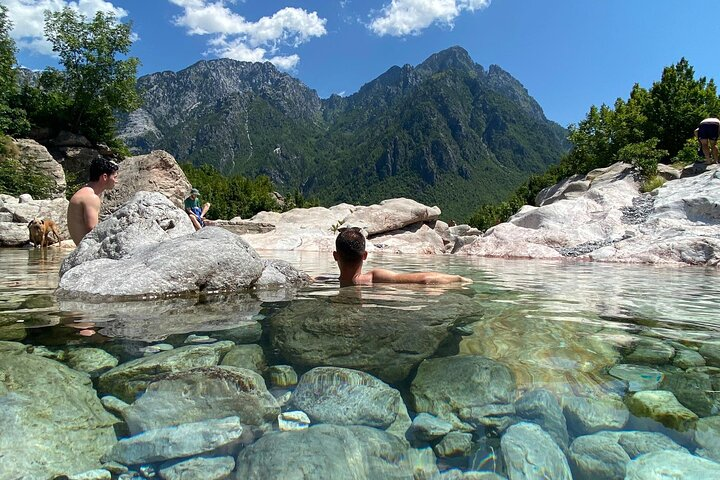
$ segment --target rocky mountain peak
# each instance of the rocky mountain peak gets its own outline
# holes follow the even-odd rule
[[[434,54],[429,57],[416,68],[420,72],[432,74],[453,69],[471,71],[475,70],[476,64],[471,58],[469,54],[464,48],[458,46],[454,46]]]

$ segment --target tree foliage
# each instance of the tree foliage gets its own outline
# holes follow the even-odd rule
[[[231,219],[238,216],[248,218],[261,211],[268,211],[279,210],[279,207],[272,194],[274,190],[271,182],[267,176],[260,176],[253,180],[239,175],[225,177],[220,172],[210,165],[206,164],[196,167],[189,163],[185,163],[181,166],[190,183],[201,192],[202,203],[209,202],[213,205],[206,216],[210,219]]]
[[[131,23],[119,23],[113,14],[99,12],[90,20],[68,7],[59,12],[46,12],[45,23],[45,35],[59,57],[63,69],[48,68],[42,73],[38,86],[25,85],[19,95],[19,103],[27,112],[34,126],[48,127],[54,130],[67,130],[81,134],[93,141],[115,145],[115,114],[119,112],[129,112],[140,106],[140,98],[135,88],[136,72],[139,61],[136,57],[127,57],[131,43]]]
[[[17,93],[16,68],[16,46],[10,35],[13,26],[7,15],[7,7],[0,4],[0,134],[7,133],[13,134],[24,133],[30,128],[26,119],[24,110],[17,108],[12,104]]]
[[[505,201],[498,204],[481,206],[471,218],[469,224],[485,229],[504,221],[524,204],[534,204],[537,194],[544,188],[557,183],[560,179],[610,165],[618,161],[623,161],[634,164],[648,183],[656,176],[658,162],[675,158],[690,159],[698,144],[693,138],[693,131],[704,118],[717,115],[720,110],[720,101],[714,81],[702,77],[695,79],[694,70],[684,57],[677,64],[665,68],[660,79],[647,90],[635,84],[627,100],[618,98],[612,108],[606,105],[592,106],[585,118],[577,124],[569,127],[569,139],[573,146],[570,152],[562,158],[559,164],[551,167],[543,175],[534,175]]]

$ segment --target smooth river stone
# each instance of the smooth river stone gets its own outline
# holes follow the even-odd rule
[[[634,415],[642,417],[648,417],[661,423],[667,427],[680,431],[685,431],[691,428],[698,419],[697,415],[679,403],[673,392],[663,391],[642,391],[634,394],[628,398],[627,402],[630,409]]]
[[[636,345],[634,351],[624,359],[629,363],[633,363],[657,365],[664,365],[668,364],[675,353],[675,349],[671,346],[661,340],[650,338],[641,338]]]
[[[652,390],[656,389],[664,377],[663,373],[650,367],[627,364],[619,364],[610,369],[609,374],[614,377],[627,382],[629,392],[635,392],[645,390]]]
[[[545,478],[557,480],[573,480],[566,457],[553,439],[536,424],[526,423],[521,423],[509,427],[501,439],[501,446],[506,463],[508,474],[510,480],[530,479],[541,479]]]
[[[413,419],[411,429],[416,438],[423,441],[430,441],[447,435],[452,429],[452,424],[427,413],[420,413]]]
[[[303,430],[287,432],[273,432],[265,435],[255,442],[241,450],[236,461],[237,469],[234,478],[238,480],[277,480],[318,478],[319,472],[323,478],[337,480],[363,480],[428,478],[437,472],[435,457],[429,449],[416,450],[408,447],[403,440],[376,428],[361,426],[344,426],[321,424]]]
[[[693,367],[705,366],[706,362],[700,353],[690,349],[682,349],[676,350],[676,354],[673,360],[673,365],[683,369],[687,369]]]
[[[716,367],[720,367],[720,343],[707,343],[702,345],[699,350],[700,355],[702,355],[706,361],[707,365]]]
[[[659,388],[672,392],[681,404],[691,410],[699,416],[709,416],[720,411],[720,395],[713,386],[713,380],[709,374],[702,372],[693,370],[675,372],[666,374],[665,378]]]
[[[168,375],[162,379],[149,385],[145,393],[128,408],[123,411],[123,415],[130,431],[134,434],[145,431],[182,424],[212,419],[238,416],[244,425],[251,425],[268,429],[280,412],[280,408],[275,399],[266,388],[264,380],[259,374],[247,369],[225,366],[215,366],[195,369]]]
[[[467,455],[469,454],[472,448],[472,433],[454,432],[450,432],[439,442],[435,445],[433,449],[437,456],[446,458]]]
[[[229,352],[222,359],[221,365],[248,369],[260,374],[262,374],[267,367],[265,357],[261,346],[254,344],[238,345],[231,348]]]
[[[194,479],[213,480],[224,480],[230,475],[235,467],[235,463],[234,458],[229,456],[215,457],[206,457],[201,456],[177,462],[170,461],[162,464],[159,470],[160,477],[164,480],[190,480]]]
[[[305,412],[314,423],[324,423],[338,425],[363,425],[387,430],[403,439],[411,421],[399,392],[380,380],[366,373],[354,370],[334,367],[317,367],[305,373],[301,378],[290,400],[291,406]]]
[[[701,480],[716,479],[720,477],[720,464],[709,460],[685,453],[673,451],[659,451],[640,456],[628,464],[625,480],[657,480],[664,479]]]
[[[411,385],[411,395],[416,411],[429,413],[450,422],[457,428],[469,428],[457,417],[462,409],[493,404],[511,404],[515,393],[515,380],[508,367],[487,358],[475,355],[460,355],[458,356],[430,359],[422,362]]]
[[[135,465],[158,462],[201,454],[229,444],[240,439],[243,429],[240,419],[236,416],[220,419],[216,419],[147,431],[138,435],[120,440],[113,448],[108,457],[112,460],[127,465]]]
[[[269,367],[268,372],[269,379],[272,386],[282,388],[292,387],[298,383],[298,377],[293,367],[286,365],[276,365]]]
[[[575,474],[575,480],[600,480],[623,479],[625,475],[627,463],[632,459],[647,453],[664,450],[674,450],[687,453],[687,450],[677,444],[665,435],[659,433],[635,431],[611,432],[607,431],[585,436],[577,437],[570,446],[569,459]]]
[[[695,435],[695,441],[702,450],[702,456],[712,460],[720,462],[720,416],[713,416],[699,419],[696,426]]]
[[[149,384],[166,374],[189,370],[200,367],[206,367],[218,365],[221,359],[234,345],[231,341],[223,341],[209,345],[187,346],[155,354],[149,357],[140,358],[120,365],[101,375],[98,380],[99,392],[111,394],[127,402],[132,402],[138,394],[144,392]]]
[[[607,430],[618,430],[623,428],[626,424],[629,418],[629,411],[623,402],[618,398],[609,397],[603,398],[569,397],[563,399],[563,409],[569,428],[574,431],[580,434],[590,434]]]
[[[568,448],[569,440],[566,421],[561,408],[556,398],[549,391],[542,389],[527,392],[519,399],[515,403],[516,414],[525,420],[540,425],[545,431],[549,433],[560,447],[564,449]]]
[[[118,360],[113,356],[104,350],[96,348],[80,348],[69,350],[66,355],[66,360],[69,366],[73,369],[87,373],[93,376],[100,374],[104,371],[112,369],[118,365]]]

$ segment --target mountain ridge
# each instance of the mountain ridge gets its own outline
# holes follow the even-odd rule
[[[373,202],[402,195],[439,206],[451,216],[465,218],[481,203],[499,200],[532,173],[538,173],[557,161],[567,149],[564,129],[545,117],[542,109],[517,79],[495,64],[486,69],[475,63],[462,47],[453,47],[434,54],[418,65],[393,66],[349,96],[320,98],[316,91],[268,63],[260,64],[224,59],[200,61],[178,72],[158,72],[137,79],[145,105],[120,121],[120,135],[136,153],[159,148],[171,152],[180,162],[209,163],[225,174],[265,175],[287,192],[297,188],[307,196],[315,196],[325,203],[352,202]]]

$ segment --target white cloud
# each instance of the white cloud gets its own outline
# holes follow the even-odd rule
[[[294,69],[300,59],[297,54],[285,55],[276,55],[281,48],[295,48],[313,38],[322,36],[327,33],[325,28],[326,20],[318,16],[317,12],[308,12],[301,8],[286,7],[269,16],[263,17],[256,21],[249,21],[228,7],[225,0],[168,0],[172,3],[183,8],[183,13],[174,18],[176,25],[185,27],[190,35],[214,35],[208,42],[210,48],[207,53],[222,57],[226,57],[244,61],[270,61],[280,69],[289,70]]]
[[[45,55],[53,55],[52,46],[44,39],[44,14],[45,10],[59,11],[68,6],[88,17],[93,17],[98,11],[113,13],[119,20],[128,15],[126,10],[115,6],[111,2],[103,0],[79,0],[75,1],[57,0],[3,0],[4,5],[8,8],[8,17],[13,23],[14,27],[11,33],[12,38],[16,41],[18,48]]]
[[[434,24],[453,26],[453,21],[464,11],[472,12],[486,8],[490,5],[491,0],[393,0],[381,10],[381,14],[372,20],[369,27],[373,32],[381,36],[388,35],[397,36],[416,35],[426,28]]]

